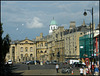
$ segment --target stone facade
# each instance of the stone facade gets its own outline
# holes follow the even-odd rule
[[[15,41],[12,41],[10,48],[9,53],[7,53],[6,58],[6,60],[9,60],[10,59],[16,62],[20,62],[28,60],[34,60],[45,61],[50,60],[48,61],[56,60],[60,62],[64,62],[67,59],[79,59],[80,57],[79,58],[80,53],[79,46],[79,37],[83,36],[85,34],[90,31],[90,26],[86,26],[85,21],[82,22],[84,23],[80,26],[76,27],[76,25],[75,21],[71,21],[70,24],[70,25],[69,29],[64,29],[64,26],[60,26],[56,29],[53,29],[52,33],[46,36],[43,36],[43,33],[40,33],[40,36],[37,36],[36,39],[30,40],[26,38],[25,40],[17,41],[19,40]],[[58,55],[59,52],[59,57]]]
[[[40,36],[36,37],[36,60],[43,61],[47,61],[47,38],[45,37],[43,37],[43,33],[40,33]]]
[[[9,52],[6,57],[7,62],[9,59],[10,59],[16,62],[21,62],[19,61],[23,62],[22,61],[32,60],[36,59],[36,46],[35,42],[26,38],[25,40],[17,41],[12,41],[11,44]]]
[[[66,35],[65,36],[64,40],[65,44],[64,42],[65,46],[65,54],[66,56],[65,55],[66,60],[69,59],[79,59],[80,58],[79,47],[79,37],[83,36],[85,34],[83,32],[79,32],[75,31],[77,32],[70,33]]]
[[[47,40],[48,46],[48,51],[49,55],[48,56],[50,57],[48,57],[50,61],[55,60],[59,61],[59,62],[63,61],[62,62],[64,61],[64,56],[63,58],[64,54],[64,28],[65,27],[61,26],[59,27],[57,28],[59,29],[53,30],[55,31],[51,34],[53,35],[49,35]],[[60,57],[57,56],[57,55],[59,51]]]

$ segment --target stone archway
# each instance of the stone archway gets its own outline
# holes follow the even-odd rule
[[[26,52],[25,57],[25,61],[29,60],[28,59],[28,54]]]

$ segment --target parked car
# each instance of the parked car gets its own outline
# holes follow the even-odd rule
[[[12,60],[8,60],[7,64],[9,65],[13,65],[13,64]]]
[[[54,60],[50,62],[52,63],[50,64],[54,64],[55,65],[59,63],[55,60]]]
[[[20,62],[23,64],[25,64],[25,61],[22,61],[24,62]]]
[[[67,61],[63,62],[67,64],[69,62]]]
[[[47,60],[45,63],[46,64],[51,64],[51,62]]]
[[[34,61],[30,61],[29,64],[35,64],[35,62]]]
[[[35,63],[40,64],[40,61],[38,60],[34,60],[34,63],[37,62]]]
[[[86,65],[78,62],[75,62],[71,65],[74,67],[81,67]]]
[[[72,68],[70,67],[64,67],[66,66],[63,67],[61,72],[64,73],[71,73],[72,72]]]
[[[25,61],[25,65],[26,63],[27,65],[31,62],[29,61]]]

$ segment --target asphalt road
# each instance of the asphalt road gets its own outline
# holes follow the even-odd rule
[[[13,70],[30,70],[43,69],[55,69],[55,65],[32,65],[20,64],[14,64],[12,67]]]
[[[63,66],[69,66],[67,65],[60,65],[59,73],[56,72],[55,65],[31,65],[21,64],[17,63],[19,64],[13,64],[12,69],[12,70],[14,74],[15,75],[19,75],[17,76],[22,75],[71,75],[71,73],[69,74],[63,74],[61,71]],[[79,70],[74,70],[74,75],[79,75]]]

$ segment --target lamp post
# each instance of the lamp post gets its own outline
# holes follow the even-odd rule
[[[83,14],[85,17],[87,14],[86,10],[87,11],[89,11],[91,13],[92,17],[92,41],[94,36],[93,29],[93,6],[92,9],[85,9],[85,12]],[[91,50],[91,24],[90,26],[90,52]],[[94,60],[94,40],[93,42],[93,62]],[[91,64],[91,68],[92,70],[92,66]],[[92,62],[91,63],[92,65]],[[94,67],[94,64],[93,65]]]

